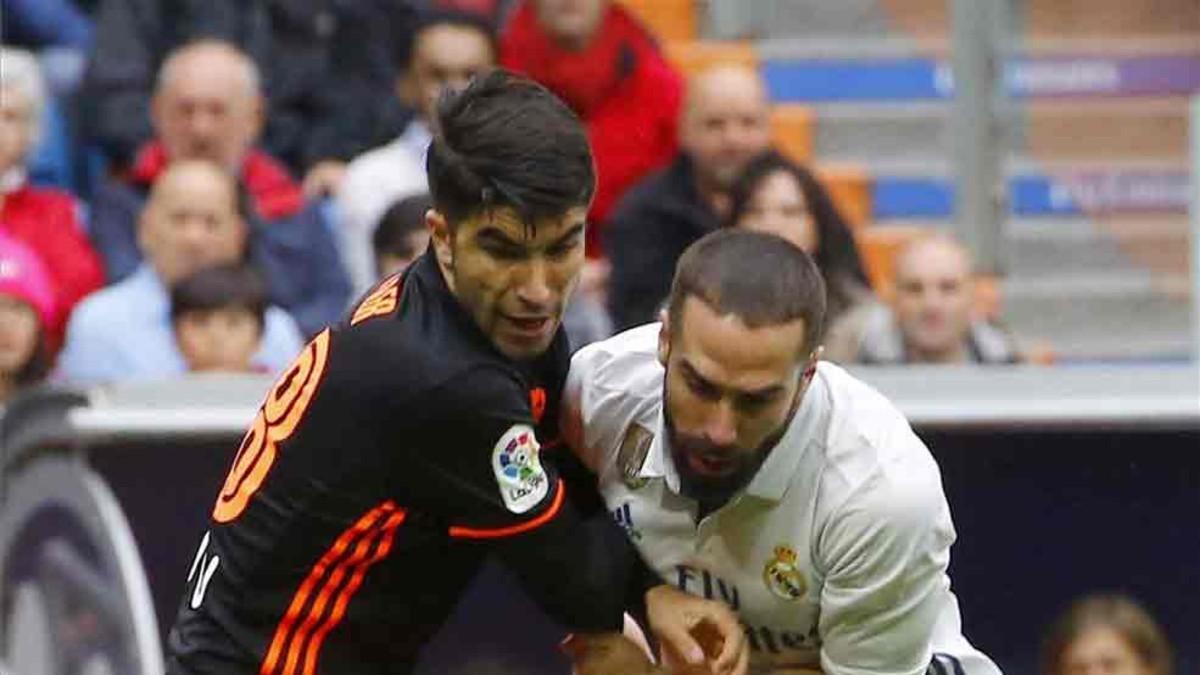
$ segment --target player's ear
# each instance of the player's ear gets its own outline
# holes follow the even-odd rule
[[[454,269],[454,261],[452,241],[452,233],[449,224],[444,215],[435,209],[429,209],[425,215],[426,225],[430,232],[431,240],[440,266],[448,272]]]
[[[670,351],[670,324],[669,313],[665,307],[660,312],[660,329],[658,339],[657,356],[660,363],[665,367],[667,363]]]
[[[817,365],[823,354],[824,350],[824,345],[818,345],[811,353],[806,363],[802,378],[806,385],[816,375]]]

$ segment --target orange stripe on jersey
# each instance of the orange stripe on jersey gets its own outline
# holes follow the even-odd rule
[[[501,538],[523,533],[538,528],[553,519],[561,509],[565,494],[565,485],[560,478],[556,486],[556,494],[550,507],[537,517],[519,524],[500,528],[473,528],[454,526],[449,528],[450,537],[476,539]]]
[[[267,654],[260,668],[260,675],[273,675],[284,652],[292,640],[292,633],[296,623],[301,618],[310,596],[332,567],[335,576],[340,579],[339,571],[349,561],[340,559],[356,540],[361,540],[355,551],[356,556],[366,542],[374,541],[396,515],[400,515],[402,521],[404,512],[390,500],[380,504],[365,514],[349,528],[343,532],[312,568],[304,581],[299,587],[278,626]],[[308,611],[312,614],[315,606]]]
[[[401,274],[396,274],[382,283],[369,295],[362,301],[352,316],[350,324],[354,326],[368,319],[390,313],[395,310],[398,303]]]
[[[303,675],[310,675],[314,674],[321,646],[327,634],[339,624],[345,614],[348,604],[361,585],[366,574],[370,567],[387,557],[391,550],[396,530],[403,523],[406,514],[403,510],[390,517],[383,527],[382,540],[372,555],[361,563],[355,571],[348,584],[343,588],[334,605],[331,613],[313,635],[304,663]]]

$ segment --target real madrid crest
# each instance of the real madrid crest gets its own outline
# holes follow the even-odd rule
[[[791,601],[799,600],[803,597],[807,589],[806,582],[797,565],[797,553],[786,545],[779,545],[774,550],[774,557],[768,561],[764,568],[763,575],[763,580],[768,589],[779,598]]]
[[[618,450],[617,467],[621,474],[622,480],[626,487],[632,490],[637,490],[647,485],[648,479],[640,476],[641,469],[644,463],[654,436],[644,428],[636,424],[632,424],[626,434]]]

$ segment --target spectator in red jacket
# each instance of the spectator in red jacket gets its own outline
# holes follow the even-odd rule
[[[677,127],[683,90],[682,78],[665,60],[650,33],[626,9],[608,0],[526,0],[515,12],[501,39],[501,65],[528,75],[561,97],[585,122],[598,170],[598,190],[589,215],[592,223],[602,225],[619,196],[650,172],[667,164],[678,150]],[[589,227],[586,248],[590,257],[602,256],[600,227]]]
[[[26,168],[27,158],[39,135],[41,115],[45,102],[45,88],[37,62],[32,55],[19,50],[2,49],[0,59],[4,64],[0,72],[0,231],[30,247],[46,265],[55,290],[53,318],[46,327],[46,343],[52,353],[60,343],[66,317],[73,305],[103,282],[102,268],[84,233],[75,199],[64,191],[31,187],[28,182]]]

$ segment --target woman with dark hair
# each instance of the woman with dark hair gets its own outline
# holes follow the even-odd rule
[[[852,359],[855,348],[852,342],[858,331],[853,328],[867,309],[878,304],[871,289],[851,231],[827,192],[810,171],[772,150],[760,155],[749,163],[732,187],[730,198],[730,215],[726,225],[774,234],[790,241],[811,255],[824,276],[827,284],[827,306],[825,344],[825,358],[840,361]]]
[[[55,310],[53,287],[43,264],[34,252],[20,242],[0,233],[0,409],[22,388],[42,380],[49,371],[49,357],[46,345],[46,330],[53,322]]]
[[[1117,595],[1093,595],[1076,601],[1058,620],[1051,629],[1043,648],[1042,670],[1045,675],[1172,675],[1171,649],[1160,627],[1144,608],[1128,597]]]

